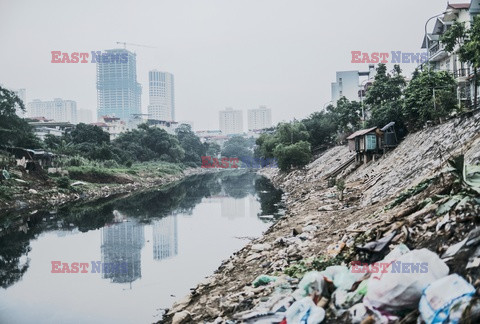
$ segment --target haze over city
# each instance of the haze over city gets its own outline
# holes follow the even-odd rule
[[[445,1],[418,1],[411,0],[399,2],[378,0],[364,1],[270,1],[138,1],[125,3],[116,1],[93,1],[71,2],[46,0],[42,1],[0,1],[0,30],[9,32],[0,33],[0,70],[3,84],[8,88],[27,88],[27,102],[34,99],[49,100],[60,98],[77,101],[77,109],[89,109],[96,117],[97,102],[95,82],[95,64],[51,64],[51,51],[74,52],[91,52],[124,47],[116,41],[145,45],[153,48],[127,45],[127,49],[137,54],[137,77],[142,86],[142,110],[146,113],[148,102],[148,70],[156,69],[173,73],[175,77],[176,120],[192,120],[195,129],[218,129],[218,111],[231,107],[244,111],[264,105],[271,109],[273,122],[303,118],[318,110],[331,100],[330,84],[335,81],[335,72],[345,70],[367,70],[368,64],[352,64],[351,51],[376,52],[400,51],[418,53],[421,45],[425,22],[430,17],[445,10]],[[417,64],[401,64],[407,76]]]

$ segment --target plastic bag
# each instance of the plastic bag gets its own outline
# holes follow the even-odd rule
[[[364,277],[364,273],[357,273],[353,272],[345,266],[330,266],[320,273],[324,276],[329,280],[332,281],[335,287],[346,291],[350,290],[354,283]]]
[[[261,286],[266,285],[269,283],[277,280],[277,277],[265,275],[259,275],[253,282],[252,284],[255,288]]]
[[[305,297],[297,301],[293,304],[289,308],[286,313],[287,323],[298,324],[317,324],[322,322],[325,317],[325,310],[322,308],[315,305],[310,297]]]
[[[296,292],[297,297],[301,297],[310,296],[315,294],[320,296],[325,286],[325,282],[323,277],[321,273],[317,271],[312,271],[306,273],[301,280],[298,286],[300,288]]]
[[[463,311],[469,303],[471,298],[475,293],[475,288],[461,277],[457,274],[453,274],[435,281],[424,290],[420,301],[419,308],[422,318],[427,324],[434,323],[457,323],[460,321]]]
[[[429,284],[448,275],[449,269],[447,265],[434,253],[426,249],[414,250],[402,255],[396,260],[392,260],[387,269],[387,273],[373,273],[369,280],[367,293],[364,299],[364,303],[367,307],[395,313],[401,311],[413,309],[417,307],[423,291]]]

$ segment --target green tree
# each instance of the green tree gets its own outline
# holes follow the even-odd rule
[[[424,125],[426,121],[436,121],[440,118],[448,116],[456,106],[456,84],[454,79],[447,71],[434,71],[429,69],[419,73],[415,73],[411,81],[408,85],[404,92],[404,100],[403,115],[408,128],[411,130],[415,130],[419,129]]]
[[[312,149],[325,148],[334,144],[337,130],[337,122],[334,116],[331,112],[325,112],[316,112],[312,114],[307,118],[302,121],[306,129],[309,134],[309,138],[308,140],[311,145]],[[335,108],[332,106],[327,107],[327,111],[331,111]]]
[[[34,149],[42,147],[40,140],[36,137],[27,121],[17,116],[16,111],[17,107],[25,112],[25,106],[21,99],[13,92],[0,86],[0,138],[1,140],[0,145],[15,146]]]
[[[367,124],[371,127],[382,127],[392,121],[396,123],[397,136],[402,137],[406,134],[406,130],[404,117],[402,113],[403,101],[402,93],[406,85],[406,82],[399,65],[394,65],[394,68],[391,74],[387,73],[386,64],[379,64],[375,78],[375,80],[372,85],[368,90],[366,94],[366,98],[364,102],[367,106],[371,114],[371,117]]]
[[[332,105],[327,107],[328,111],[332,114],[331,120],[332,118],[335,122],[336,130],[340,133],[350,133],[360,128],[362,110],[361,103],[354,101],[350,102],[347,98],[343,97],[337,101],[336,108]]]
[[[110,135],[99,127],[95,125],[88,125],[83,123],[79,123],[72,132],[71,135],[72,142],[76,144],[85,143],[99,144],[106,143],[110,143]]]
[[[209,156],[216,157],[221,151],[221,146],[216,143],[211,142],[209,143],[205,142],[204,145],[206,151],[206,155]]]
[[[277,145],[274,151],[274,155],[278,160],[278,164],[279,168],[283,171],[287,171],[294,167],[303,167],[309,163],[311,159],[311,150],[310,143],[304,141],[300,141],[293,144],[288,145],[282,144]]]
[[[254,143],[251,139],[247,139],[241,136],[233,136],[226,141],[223,147],[221,154],[224,157],[230,157],[249,158],[253,156],[253,147]]]
[[[176,130],[176,135],[178,140],[181,147],[184,151],[184,156],[183,161],[187,164],[192,166],[201,164],[201,157],[206,155],[206,148],[201,142],[198,136],[192,131],[191,126],[186,124],[181,124]]]

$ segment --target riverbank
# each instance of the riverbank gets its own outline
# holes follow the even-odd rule
[[[174,164],[160,163],[150,163],[137,165],[127,169],[112,169],[100,170],[92,168],[69,168],[67,176],[40,174],[33,175],[23,172],[12,172],[12,178],[3,182],[0,188],[0,215],[4,216],[17,213],[23,213],[37,209],[57,208],[70,203],[94,201],[98,199],[127,194],[167,184],[192,175],[210,172],[206,169],[198,168],[184,168]]]
[[[341,194],[337,187],[328,187],[327,175],[352,156],[347,147],[337,147],[330,149],[305,169],[283,174],[275,170],[262,170],[262,174],[270,178],[275,185],[285,191],[284,198],[287,209],[286,215],[266,231],[262,237],[251,242],[222,263],[215,273],[192,290],[191,294],[176,303],[169,311],[162,322],[170,323],[205,322],[224,323],[228,320],[245,321],[260,319],[260,314],[275,312],[274,306],[282,301],[291,300],[293,291],[298,287],[299,280],[309,270],[321,271],[331,265],[348,265],[355,260],[370,261],[381,260],[390,250],[402,243],[412,249],[427,248],[440,256],[451,246],[463,240],[478,225],[480,212],[477,197],[467,189],[458,187],[458,172],[451,170],[445,171],[449,159],[463,155],[466,164],[478,164],[480,160],[480,114],[471,117],[457,118],[446,123],[408,136],[400,146],[377,161],[364,165],[352,165],[339,175],[345,182],[345,188]],[[475,278],[479,275],[477,267],[466,269],[468,255],[454,255],[445,261],[452,272],[467,277]],[[352,322],[347,308],[339,312],[330,294],[326,293],[326,322]],[[257,277],[264,274],[278,277],[277,282],[255,287],[251,284]],[[382,238],[387,243],[378,251],[363,252],[358,248]],[[404,323],[417,322],[418,309],[403,309]],[[468,202],[462,205],[449,202],[459,195]],[[480,282],[473,281],[476,287],[480,286]]]

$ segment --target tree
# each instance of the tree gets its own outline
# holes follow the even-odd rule
[[[332,115],[331,119],[335,120],[335,125],[338,133],[350,133],[356,130],[360,127],[362,108],[360,103],[355,101],[350,102],[346,97],[341,97],[337,102],[336,108],[330,104],[327,108]]]
[[[312,114],[307,118],[302,121],[306,129],[309,134],[308,140],[314,150],[321,147],[325,148],[335,143],[335,137],[337,130],[337,122],[334,116],[331,112],[321,112],[316,112]],[[327,111],[331,111],[335,108],[332,106],[327,107]]]
[[[309,135],[304,124],[298,121],[294,121],[290,123],[280,123],[277,128],[275,135],[277,138],[279,143],[284,144],[293,144],[300,141],[308,141]]]
[[[278,160],[278,164],[279,168],[283,171],[287,171],[293,167],[303,167],[309,163],[311,159],[311,148],[309,143],[305,141],[300,141],[290,145],[280,144],[275,148],[274,153],[275,156]]]
[[[206,142],[202,145],[204,145],[206,151],[206,155],[209,156],[216,157],[221,151],[221,146],[216,143],[212,143],[214,142],[208,143]]]
[[[17,107],[25,112],[25,107],[23,102],[15,93],[0,86],[0,138],[1,140],[0,145],[24,147],[33,149],[42,147],[40,140],[35,135],[29,123],[16,115],[16,111]]]
[[[461,62],[469,63],[474,68],[474,108],[477,108],[478,102],[477,103],[478,91],[478,69],[480,66],[480,16],[475,16],[469,29],[467,29],[464,23],[456,22],[442,35],[441,41],[445,46],[446,51],[453,53],[458,53]]]
[[[404,125],[404,117],[402,113],[403,100],[402,93],[406,85],[406,82],[399,65],[394,65],[394,68],[391,74],[387,73],[386,64],[379,64],[375,78],[375,80],[370,88],[368,89],[364,103],[367,105],[371,115],[368,125],[371,127],[377,126],[382,127],[392,121],[396,123],[395,129],[398,137],[403,137],[406,133],[406,129]]]
[[[72,142],[76,144],[85,143],[99,144],[106,143],[110,143],[110,135],[99,127],[95,125],[89,125],[81,123],[76,126],[75,130],[73,130],[71,134]]]
[[[206,148],[201,142],[198,136],[192,131],[191,126],[186,124],[181,124],[176,130],[176,134],[179,144],[184,151],[184,156],[183,161],[192,166],[201,164],[201,157],[206,155]]]
[[[241,136],[233,136],[226,141],[223,147],[221,154],[223,157],[227,157],[232,158],[232,157],[245,158],[249,158],[253,156],[253,147],[254,143],[252,139],[247,139]]]
[[[404,102],[403,111],[404,119],[409,129],[414,130],[420,129],[424,125],[426,121],[434,121],[449,115],[456,106],[456,83],[452,76],[447,71],[433,71],[429,69],[419,73],[415,73],[411,81],[408,85],[404,92]]]
[[[365,100],[365,104],[370,105],[371,110],[373,110],[388,102],[400,100],[402,95],[402,90],[406,84],[405,78],[401,74],[401,70],[399,65],[395,65],[391,75],[387,72],[386,64],[380,63],[376,70],[375,80],[370,88],[368,89]]]

